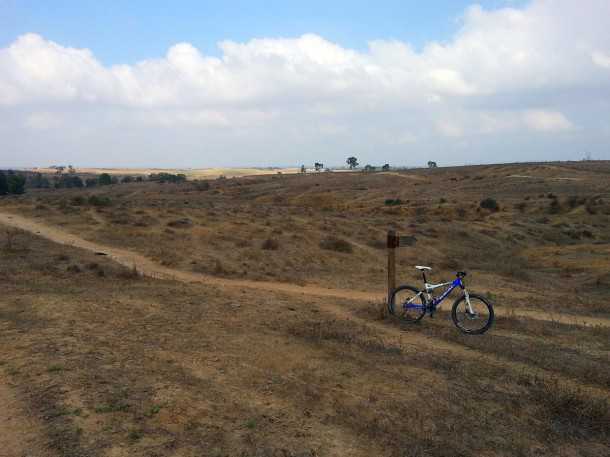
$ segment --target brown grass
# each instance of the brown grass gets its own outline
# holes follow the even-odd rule
[[[0,365],[3,387],[21,401],[11,420],[32,424],[22,442],[21,455],[47,455],[214,456],[394,456],[557,455],[608,456],[609,328],[544,322],[513,316],[499,317],[492,331],[480,337],[464,337],[452,326],[445,311],[412,327],[387,318],[384,305],[151,279],[106,258],[21,233],[10,244],[0,243]],[[516,307],[609,316],[608,261],[607,175],[601,165],[593,169],[576,164],[561,166],[562,174],[579,177],[579,181],[553,180],[557,171],[537,164],[411,171],[405,174],[331,174],[218,180],[206,192],[188,184],[182,186],[135,183],[87,191],[67,190],[36,192],[15,200],[1,200],[0,209],[35,217],[86,239],[137,251],[174,268],[230,277],[382,291],[385,278],[385,232],[389,227],[417,238],[416,244],[399,250],[399,282],[420,281],[411,265],[432,263],[431,280],[450,278],[453,270],[468,269],[467,285],[489,295],[498,309]],[[501,210],[476,212],[480,201],[493,193]],[[90,202],[90,194],[112,203],[99,211]],[[386,208],[385,199],[400,199],[404,204]],[[551,211],[549,193],[555,195],[560,209]],[[185,218],[193,223],[167,226]],[[84,204],[70,205],[81,194]]]

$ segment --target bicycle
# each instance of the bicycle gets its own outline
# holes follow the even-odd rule
[[[460,287],[463,291],[462,295],[454,301],[451,314],[454,325],[462,332],[466,334],[483,334],[492,326],[494,319],[494,313],[493,306],[482,296],[469,293],[466,288],[463,280],[467,272],[456,272],[456,280],[436,284],[428,283],[426,276],[426,271],[432,271],[430,267],[417,265],[416,269],[422,272],[424,287],[423,291],[409,285],[403,285],[395,289],[392,293],[388,305],[390,314],[398,317],[405,321],[413,323],[418,322],[428,313],[432,317],[441,303],[455,288]],[[439,297],[433,297],[431,293],[436,288],[447,287]]]

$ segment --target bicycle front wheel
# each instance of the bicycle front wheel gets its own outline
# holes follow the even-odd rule
[[[470,307],[469,307],[464,294],[454,302],[452,310],[452,319],[456,327],[465,334],[483,334],[492,326],[494,319],[494,311],[492,306],[484,297],[474,294],[469,294]]]
[[[422,319],[426,311],[426,302],[423,293],[415,287],[404,285],[395,289],[391,297],[390,304],[390,313],[395,316],[407,322],[416,322]]]

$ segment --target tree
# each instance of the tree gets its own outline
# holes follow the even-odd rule
[[[357,168],[359,164],[358,163],[357,158],[353,156],[347,158],[346,162],[349,166],[350,170],[351,169]]]
[[[364,171],[367,172],[372,172],[376,171],[376,167],[369,164],[368,164],[364,167]]]
[[[4,172],[0,170],[0,195],[6,195],[8,192],[8,183],[7,178]]]
[[[304,174],[306,173],[306,169],[305,165],[301,165],[300,172]]]
[[[54,180],[55,182],[54,184],[55,188],[82,188],[84,185],[82,180],[79,176],[73,175],[62,175],[60,176],[56,176]]]
[[[433,161],[428,161],[428,168],[437,168],[437,163]]]
[[[384,164],[382,167],[382,171],[389,171],[390,169],[390,165],[388,164]]]
[[[40,173],[36,173],[31,177],[30,181],[29,186],[33,188],[48,188],[50,187],[50,183],[48,179]]]
[[[26,178],[22,175],[9,172],[9,175],[7,180],[8,188],[8,193],[13,194],[22,194],[25,192],[25,188]]]
[[[324,167],[323,163],[318,163],[317,161],[314,165],[315,170],[317,171],[321,171]]]
[[[149,178],[150,181],[156,181],[162,183],[168,182],[173,183],[181,183],[186,181],[186,175],[182,174],[173,174],[161,172],[163,173],[151,174],[150,173]]]
[[[103,174],[99,175],[98,180],[99,185],[103,186],[112,184],[112,177],[107,173],[101,173]]]

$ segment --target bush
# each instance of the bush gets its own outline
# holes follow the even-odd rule
[[[206,191],[210,189],[210,185],[208,181],[206,180],[195,180],[197,181],[193,181],[194,188],[198,191]]]
[[[103,196],[91,195],[88,199],[88,203],[93,206],[99,207],[106,206],[110,206],[111,204],[111,200],[107,197]]]
[[[499,210],[499,206],[496,200],[492,198],[486,198],[480,202],[480,207],[492,211],[497,211]]]
[[[12,171],[8,171],[6,175],[3,171],[0,171],[0,195],[11,194],[24,194],[25,188],[26,178],[22,175],[16,174]]]
[[[186,181],[186,175],[182,174],[159,173],[157,174],[153,174],[149,175],[149,180],[158,182],[163,183],[167,182],[174,183],[181,183]]]
[[[98,184],[102,186],[112,184],[112,178],[108,173],[104,173],[98,176]]]
[[[351,243],[345,240],[332,236],[330,236],[321,240],[319,245],[322,249],[334,251],[344,253],[353,253],[353,247]]]
[[[277,240],[273,239],[269,238],[271,239],[267,239],[262,243],[261,248],[265,250],[278,250],[279,248],[279,244]]]
[[[55,177],[54,188],[83,188],[84,184],[81,178],[75,175],[63,175]]]
[[[561,205],[557,199],[552,199],[549,208],[549,212],[552,214],[557,214],[561,212]]]
[[[395,206],[403,204],[402,200],[398,198],[394,199],[386,199],[384,202],[385,205],[390,206]]]
[[[525,202],[520,202],[515,204],[515,209],[516,209],[521,212],[524,212],[527,206],[527,203]]]
[[[188,218],[180,218],[182,219],[177,219],[169,222],[168,221],[167,226],[175,228],[187,228],[192,226],[193,224],[192,220]]]
[[[80,206],[86,203],[84,202],[86,201],[84,197],[79,195],[80,196],[76,196],[71,199],[70,204],[74,206]]]

